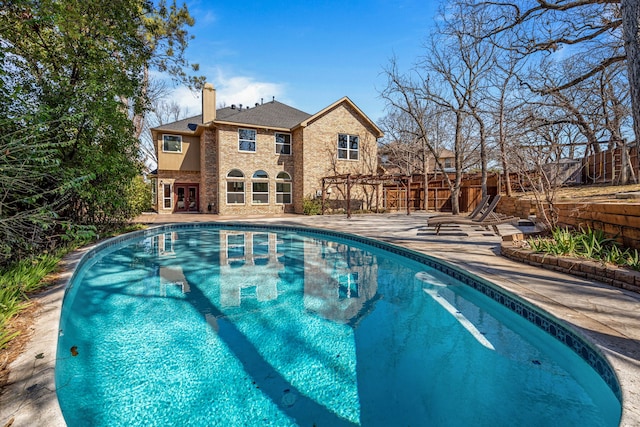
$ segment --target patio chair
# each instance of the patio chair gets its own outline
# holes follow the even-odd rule
[[[499,219],[500,215],[495,213],[494,211],[501,197],[500,193],[499,195],[494,196],[490,203],[483,209],[473,217],[469,216],[451,215],[440,215],[433,217],[428,218],[427,222],[428,226],[436,225],[442,222],[447,222],[459,220],[482,221],[489,219]]]
[[[464,217],[453,216],[445,217],[439,217],[434,221],[429,221],[429,226],[434,226],[437,236],[439,233],[442,225],[474,225],[481,226],[487,229],[492,226],[494,232],[498,235],[501,235],[497,226],[501,224],[516,222],[520,219],[519,217],[503,215],[494,212],[496,206],[501,197],[500,195],[496,195],[484,212],[481,213],[479,217],[472,219]]]
[[[481,221],[479,220],[474,220],[460,219],[454,220],[447,222],[441,222],[435,225],[436,236],[437,234],[438,236],[442,225],[471,225],[482,226],[488,230],[491,226],[495,235],[502,236],[497,226],[501,224],[514,223],[520,220],[520,217],[508,216],[504,216],[500,215],[496,218],[486,219]]]
[[[490,197],[489,195],[485,195],[482,199],[472,212],[467,215],[436,215],[432,216],[427,219],[427,224],[432,220],[438,220],[442,218],[453,218],[457,217],[470,219],[474,219],[484,211],[488,204]]]

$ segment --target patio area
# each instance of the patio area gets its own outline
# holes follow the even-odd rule
[[[623,409],[622,426],[640,426],[640,294],[611,287],[592,281],[518,263],[500,256],[501,237],[480,227],[464,226],[443,228],[438,236],[432,228],[425,228],[429,213],[355,215],[348,220],[345,215],[315,216],[288,215],[275,217],[255,216],[242,219],[203,214],[143,215],[136,220],[152,226],[161,224],[216,221],[223,222],[244,222],[304,226],[329,229],[374,238],[425,253],[453,264],[494,283],[545,310],[568,324],[596,345],[607,358],[614,369],[621,385],[623,396]],[[66,272],[59,283],[41,296],[42,311],[38,317],[34,335],[26,351],[12,364],[10,382],[0,401],[0,425],[24,426],[38,425],[65,426],[55,396],[54,371],[59,317],[65,283],[82,254],[82,250],[66,259]],[[523,231],[512,225],[504,224],[499,226],[501,235],[506,236]]]

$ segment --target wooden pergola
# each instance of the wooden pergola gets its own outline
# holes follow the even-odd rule
[[[328,190],[332,185],[335,186],[344,185],[346,189],[346,208],[347,218],[351,218],[351,190],[354,185],[365,186],[372,186],[375,190],[375,212],[379,213],[379,193],[381,185],[395,185],[400,186],[406,190],[407,205],[407,215],[410,215],[411,210],[409,201],[410,197],[410,189],[412,181],[412,177],[407,175],[385,175],[343,174],[334,176],[322,177],[322,213],[324,216],[325,207]]]

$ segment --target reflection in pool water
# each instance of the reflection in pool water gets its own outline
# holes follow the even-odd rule
[[[381,249],[335,237],[284,230],[202,227],[169,229],[148,237],[129,240],[98,252],[77,273],[63,305],[56,372],[59,401],[69,426],[162,425],[228,426],[233,425],[374,426],[405,425],[464,426],[618,425],[621,403],[600,376],[574,352],[497,302],[435,269]]]

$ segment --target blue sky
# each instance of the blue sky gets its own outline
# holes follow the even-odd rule
[[[263,98],[265,102],[275,96],[277,100],[312,114],[347,95],[373,120],[377,122],[384,114],[384,101],[378,96],[386,82],[381,73],[394,55],[403,69],[408,69],[423,52],[422,48],[437,10],[437,2],[424,0],[316,1],[211,1],[195,0],[185,2],[197,23],[189,31],[195,36],[186,53],[189,61],[200,64],[200,73],[217,88],[217,103],[253,105]],[[177,87],[172,96],[192,115],[200,114],[200,99],[184,88]]]

